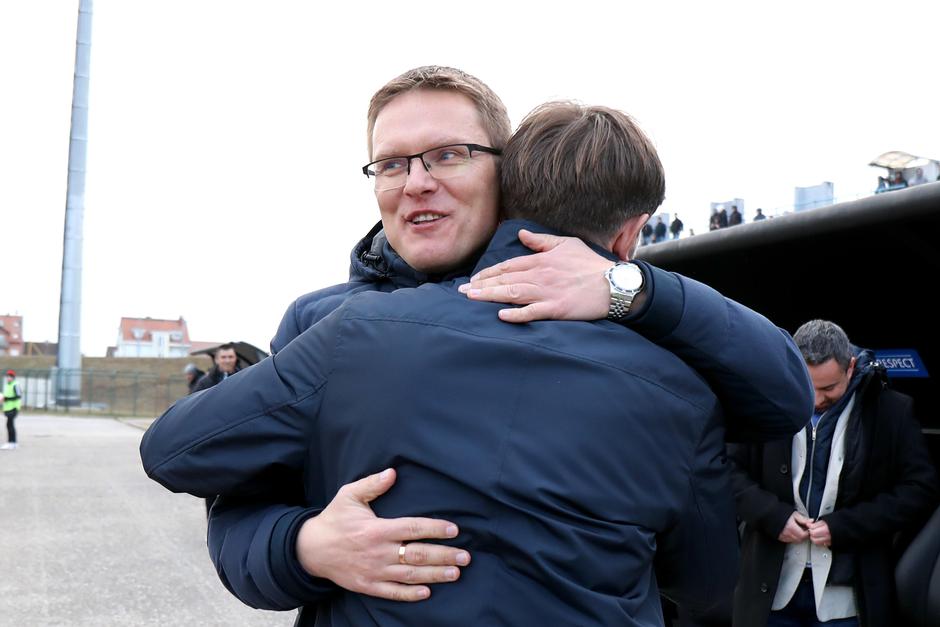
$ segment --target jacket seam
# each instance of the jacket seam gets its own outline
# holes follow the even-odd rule
[[[365,314],[351,315],[347,319],[354,320],[410,324],[428,327],[436,327],[450,330],[464,335],[520,344],[533,347],[539,350],[571,358],[621,372],[633,378],[644,382],[694,407],[700,411],[707,413],[708,409],[699,403],[679,394],[663,385],[640,374],[609,363],[593,359],[577,354],[545,346],[534,342],[516,338],[502,338],[470,331],[450,325],[432,321],[382,316],[372,316]]]
[[[284,403],[267,408],[262,411],[245,418],[233,424],[229,424],[212,432],[207,434],[198,440],[189,444],[168,456],[168,457],[151,468],[147,475],[153,478],[161,468],[167,464],[173,461],[178,457],[186,453],[221,434],[244,425],[252,421],[265,416],[272,412],[293,406],[305,400],[318,393],[327,382],[325,381],[308,393]]]

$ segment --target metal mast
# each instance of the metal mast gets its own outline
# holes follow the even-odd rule
[[[76,52],[72,102],[68,168],[67,195],[65,219],[59,318],[56,388],[56,403],[67,406],[79,405],[81,397],[81,380],[79,371],[81,367],[80,337],[83,224],[86,160],[92,5],[92,0],[80,0],[76,44]]]

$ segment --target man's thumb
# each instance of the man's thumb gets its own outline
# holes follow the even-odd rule
[[[388,491],[395,482],[396,478],[396,473],[394,469],[389,468],[379,473],[371,475],[352,483],[347,486],[348,496],[353,499],[365,503],[369,503]]]
[[[518,234],[520,241],[527,247],[536,252],[545,252],[551,250],[559,245],[564,241],[563,237],[547,234],[534,233],[525,229],[521,229]]]

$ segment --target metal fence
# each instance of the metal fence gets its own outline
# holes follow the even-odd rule
[[[68,369],[47,368],[18,370],[17,378],[22,390],[24,408],[53,412],[59,412],[130,416],[159,416],[177,399],[187,394],[187,386],[177,377],[171,378],[150,373],[83,369]],[[80,397],[65,398],[57,393],[58,388],[66,388],[64,382],[77,377],[80,382]]]

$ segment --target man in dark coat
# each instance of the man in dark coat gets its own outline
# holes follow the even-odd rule
[[[709,220],[709,231],[717,230],[721,228],[720,223],[720,217],[717,209],[713,208]]]
[[[732,207],[732,211],[728,218],[728,226],[740,225],[743,221],[743,218],[736,205]]]
[[[734,466],[734,486],[739,517],[745,522],[740,579],[734,597],[734,625],[806,625],[829,624],[889,627],[900,624],[895,614],[893,539],[896,535],[920,524],[933,508],[937,498],[937,479],[909,397],[885,388],[884,369],[871,361],[871,352],[853,350],[843,330],[832,322],[816,320],[803,324],[794,337],[808,365],[816,393],[815,412],[805,429],[791,439],[760,445],[737,445],[729,447]]]
[[[681,233],[684,228],[684,223],[678,218],[677,214],[674,219],[670,225],[669,229],[672,235],[672,239],[678,239]]]
[[[461,522],[458,543],[474,550],[474,564],[462,571],[460,585],[435,588],[434,597],[420,604],[397,604],[345,591],[327,590],[317,606],[308,607],[301,621],[338,625],[377,621],[382,624],[617,624],[660,625],[661,620],[652,567],[656,535],[682,523],[690,501],[710,509],[702,494],[719,494],[725,481],[720,413],[711,391],[679,359],[623,327],[605,322],[539,322],[528,325],[504,325],[495,314],[500,305],[460,300],[453,280],[389,294],[370,293],[355,297],[267,360],[204,395],[185,398],[156,422],[140,447],[148,474],[168,487],[195,493],[238,492],[249,495],[269,488],[284,469],[305,470],[308,497],[314,507],[354,478],[394,465],[403,478],[400,488],[374,503],[381,516],[442,514]],[[507,148],[503,177],[517,176],[517,196],[505,199],[510,216],[533,215],[550,226],[604,243],[594,249],[629,259],[641,224],[662,198],[662,179],[655,153],[647,153],[646,188],[620,173],[596,189],[604,204],[577,186],[531,176],[542,169],[516,154],[559,161],[527,145],[525,129],[570,124],[582,132],[553,134],[574,141],[592,136],[596,124],[633,124],[614,112],[561,105],[536,112]],[[542,230],[538,225],[507,222],[501,226],[476,269],[526,253],[517,236],[520,226]],[[319,524],[317,516],[298,529],[284,527],[275,535],[296,537],[300,548],[305,530]],[[570,222],[550,211],[537,212],[547,198],[571,210]],[[296,590],[317,571],[313,569],[281,582]],[[599,222],[582,205],[615,211]],[[485,388],[486,394],[461,394],[467,386]],[[400,546],[397,557],[406,565],[408,545]],[[593,159],[594,163],[623,164],[624,159]],[[206,418],[179,429],[194,413]],[[704,472],[694,480],[688,474],[693,468]],[[565,146],[563,152],[576,155],[584,152]],[[618,380],[631,389],[615,391]]]
[[[432,543],[437,539],[453,538],[450,522],[439,518],[377,518],[369,503],[400,486],[376,474],[342,487],[326,508],[308,507],[301,485],[260,498],[222,496],[210,515],[209,550],[224,586],[252,608],[283,609],[314,605],[339,586],[354,592],[390,599],[417,601],[429,592],[428,583],[444,583],[447,567],[466,565],[460,547]],[[645,288],[622,323],[683,359],[704,377],[723,404],[728,436],[763,441],[792,435],[812,406],[808,374],[792,338],[760,315],[692,280],[637,262],[644,275]],[[497,214],[498,184],[495,169],[487,170],[491,156],[477,153],[463,176],[434,182],[438,170],[409,159],[411,174],[405,187],[376,193],[382,220],[353,250],[349,282],[302,296],[289,307],[270,346],[275,354],[354,294],[369,291],[385,292],[468,275],[479,260],[479,248],[492,236]],[[509,118],[497,96],[478,79],[453,68],[423,67],[407,71],[376,92],[370,107],[370,158],[415,152],[434,146],[441,136],[502,148],[509,136]],[[500,319],[519,323],[548,318],[594,320],[607,316],[612,294],[603,273],[613,264],[577,239],[521,231],[520,238],[528,248],[547,252],[501,263],[484,271],[506,272],[511,282],[496,274],[479,283],[479,298],[528,306],[500,310]],[[681,602],[680,589],[713,602],[716,589],[732,589],[736,579],[737,537],[727,545],[718,541],[721,530],[703,544],[694,510],[686,537],[681,568],[658,571],[659,586]],[[325,549],[306,550],[296,543],[296,531],[315,518],[326,542]],[[446,219],[403,228],[416,207],[443,207]],[[422,562],[397,554],[401,541],[418,541]],[[460,95],[440,112],[433,105],[443,93]],[[512,283],[539,288],[536,294],[511,289],[511,301],[499,291],[515,287]],[[200,415],[206,405],[204,398],[198,405],[176,409]],[[731,494],[717,493],[701,503],[719,502]],[[409,230],[426,232],[422,240],[411,240]],[[410,116],[402,117],[402,104],[414,107]],[[407,560],[408,570],[399,568],[401,559]],[[684,598],[691,610],[696,599]],[[325,577],[309,577],[314,569]],[[759,357],[751,348],[761,346]]]
[[[233,344],[227,343],[218,347],[213,357],[214,365],[207,373],[203,375],[191,389],[191,393],[193,393],[210,388],[216,385],[239,370],[237,362],[237,355]]]
[[[183,372],[187,382],[188,392],[193,394],[200,380],[206,373],[200,369],[193,363],[189,363],[184,368]]]
[[[667,228],[661,217],[657,217],[657,222],[654,228],[654,239],[653,241],[657,243],[666,241]]]

